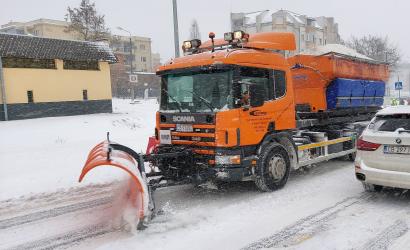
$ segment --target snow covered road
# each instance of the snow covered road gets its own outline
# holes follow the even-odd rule
[[[156,109],[155,100],[133,105],[117,99],[116,113],[73,117],[48,118],[0,123],[1,142],[0,149],[0,249],[51,249],[55,248],[86,249],[260,249],[268,248],[289,249],[410,249],[410,193],[392,189],[387,189],[380,193],[366,193],[355,179],[352,162],[337,160],[318,165],[305,171],[293,172],[286,187],[273,193],[259,193],[252,183],[239,183],[227,185],[221,190],[195,188],[189,185],[158,189],[155,196],[161,214],[154,218],[147,229],[134,233],[128,231],[120,217],[122,206],[121,197],[123,176],[117,172],[109,169],[98,171],[87,177],[86,182],[78,184],[77,179],[88,150],[103,137],[106,131],[110,131],[117,141],[134,147],[138,150],[144,150],[147,137],[152,134],[154,118],[149,116]]]
[[[322,164],[307,172],[295,172],[285,188],[273,193],[259,193],[251,183],[234,184],[226,186],[223,190],[211,190],[195,188],[188,185],[157,190],[156,197],[158,205],[163,211],[152,222],[146,230],[133,234],[114,223],[112,190],[117,183],[95,185],[72,189],[66,192],[33,197],[27,200],[10,200],[7,207],[1,202],[0,238],[4,239],[0,245],[0,249],[23,249],[67,248],[87,249],[91,248],[112,249],[251,249],[278,248],[303,249],[386,249],[390,247],[394,249],[401,249],[409,243],[408,229],[410,208],[409,207],[410,195],[396,190],[386,190],[380,194],[363,192],[361,186],[352,177],[351,163],[339,161]]]
[[[158,216],[146,230],[128,238],[102,244],[100,249],[125,248],[150,249],[253,249],[276,248],[305,249],[388,249],[401,249],[409,243],[408,227],[410,210],[409,205],[410,195],[394,190],[387,190],[380,194],[374,193],[370,194],[363,192],[360,184],[353,179],[353,171],[351,163],[334,161],[320,165],[308,173],[295,173],[285,189],[272,193],[260,193],[251,185],[230,186],[227,190],[207,192],[193,189],[175,190],[167,190],[160,195],[166,212],[163,216]]]

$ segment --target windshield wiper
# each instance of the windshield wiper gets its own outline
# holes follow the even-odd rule
[[[177,104],[177,107],[180,112],[182,112],[182,106],[181,104],[176,98],[169,94],[169,92],[164,89],[163,90],[167,95],[169,97]]]
[[[212,112],[213,112],[215,108],[216,109],[208,100],[203,97],[192,91],[186,90],[182,90],[192,94],[193,96],[194,97],[202,101],[211,111]]]

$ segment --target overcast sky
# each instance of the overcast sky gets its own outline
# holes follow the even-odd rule
[[[209,0],[205,1],[185,0],[178,0],[178,5],[180,41],[188,38],[190,24],[194,18],[197,19],[203,40],[206,38],[209,31],[215,32],[218,38],[230,29],[229,12],[248,12],[268,9],[273,10],[285,9],[310,16],[333,16],[339,25],[339,34],[345,39],[353,36],[359,36],[369,34],[388,36],[393,43],[397,44],[403,53],[405,61],[410,61],[410,0],[308,0]],[[153,52],[160,52],[163,62],[174,55],[173,47],[172,0],[96,0],[97,10],[106,17],[106,24],[114,34],[123,34],[115,28],[120,26],[131,31],[135,35],[151,37],[153,42]],[[68,6],[77,7],[82,0],[0,0],[0,25],[12,21],[28,21],[39,18],[46,18],[63,20]]]

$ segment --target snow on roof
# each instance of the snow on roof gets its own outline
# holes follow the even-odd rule
[[[156,75],[156,73],[150,72],[137,71],[133,71],[133,74],[144,75]]]
[[[316,20],[313,22],[313,26],[318,29],[323,29],[323,25],[322,27]]]
[[[270,12],[272,11],[267,10],[263,11],[260,15],[260,22],[263,23],[271,23],[272,21],[272,14],[274,13]]]
[[[378,112],[377,115],[383,115],[400,114],[410,114],[410,106],[408,105],[401,105],[397,106],[390,106],[383,109]]]
[[[302,52],[301,53],[301,54],[314,55],[321,55],[328,54],[333,52],[334,53],[341,54],[366,60],[372,61],[376,61],[375,60],[364,55],[359,53],[353,49],[352,49],[340,44],[325,44],[327,45],[319,46],[315,49]]]
[[[257,17],[263,12],[261,11],[257,11],[259,12],[254,12],[245,14],[245,24],[249,25],[254,24],[256,24]]]
[[[297,14],[290,11],[285,10],[285,11],[287,14],[288,15],[298,23],[300,24],[304,24],[304,22],[302,18],[301,17],[302,15]],[[292,21],[291,21],[292,23],[294,22]]]
[[[316,17],[315,20],[315,25],[317,25],[321,28],[324,28],[326,25],[326,18],[322,16],[320,17]]]
[[[45,38],[33,36],[0,33],[0,57],[13,57],[39,59],[56,59],[80,61],[95,60],[113,63],[117,62],[115,55],[105,42],[96,42],[80,41]]]
[[[272,12],[268,10],[262,10],[264,11],[260,11],[248,13],[245,14],[245,24],[250,25],[256,24],[257,22],[264,23],[271,23],[272,21]]]

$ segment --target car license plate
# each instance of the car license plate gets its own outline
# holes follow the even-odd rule
[[[193,128],[192,124],[176,124],[176,131],[179,132],[193,132]]]
[[[384,148],[384,153],[387,154],[410,154],[410,146],[395,146],[385,145]]]

